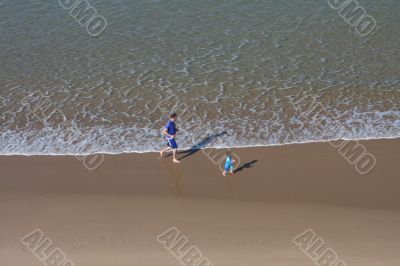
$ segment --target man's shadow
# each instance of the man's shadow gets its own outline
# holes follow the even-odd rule
[[[180,154],[186,154],[178,159],[181,160],[192,155],[196,153],[200,150],[205,147],[211,142],[215,139],[219,137],[227,134],[227,132],[225,131],[220,133],[219,133],[208,136],[204,138],[189,149],[190,150],[180,152]]]
[[[197,143],[193,145],[190,149],[183,151],[178,152],[178,154],[185,154],[181,157],[177,159],[181,160],[192,155],[196,153],[200,150],[205,147],[211,142],[215,139],[222,136],[227,134],[226,130],[225,132],[224,130],[223,132],[211,135],[208,136],[204,138]],[[165,157],[167,157],[171,156],[171,154],[170,154]]]
[[[236,173],[243,171],[244,169],[248,169],[254,167],[254,165],[257,161],[258,163],[258,160],[254,160],[243,164],[233,172]]]

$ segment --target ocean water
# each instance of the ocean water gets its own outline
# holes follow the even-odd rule
[[[97,37],[92,36],[55,0],[0,0],[0,154],[85,154],[99,152],[111,153],[156,151],[166,143],[160,132],[172,111],[180,114],[178,142],[181,148],[198,147],[233,147],[278,145],[339,139],[371,139],[400,137],[400,2],[396,0],[379,1],[358,0],[362,6],[376,21],[377,28],[368,36],[361,36],[325,0],[223,0],[219,1],[209,0],[134,0],[92,0],[88,1],[108,23],[104,31]]]

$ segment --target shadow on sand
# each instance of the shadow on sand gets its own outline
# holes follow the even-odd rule
[[[183,154],[183,156],[177,159],[180,160],[185,159],[185,158],[190,156],[196,153],[202,148],[206,147],[210,142],[217,138],[227,134],[227,132],[225,131],[223,132],[207,136],[187,150],[178,152],[179,155]],[[169,154],[165,157],[167,157],[171,156],[171,154]]]
[[[189,149],[190,150],[180,152],[179,154],[186,154],[178,159],[181,160],[192,155],[196,153],[202,148],[206,147],[210,142],[217,138],[227,134],[227,132],[225,131],[220,133],[219,133],[208,136],[204,138]]]
[[[254,165],[257,161],[258,163],[258,160],[254,160],[243,164],[233,172],[236,173],[243,171],[244,169],[248,169],[254,167]]]

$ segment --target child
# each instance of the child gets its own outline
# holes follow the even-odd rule
[[[224,170],[222,174],[224,175],[222,176],[226,176],[227,173],[234,174],[233,169],[234,171],[234,164],[235,160],[231,158],[231,152],[232,151],[228,150],[226,152],[226,158]]]

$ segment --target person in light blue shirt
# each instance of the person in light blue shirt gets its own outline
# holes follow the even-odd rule
[[[225,163],[224,170],[222,174],[224,175],[222,176],[226,176],[227,173],[234,174],[234,165],[235,161],[236,160],[232,159],[231,152],[229,149],[226,153],[226,158]]]
[[[175,122],[177,118],[177,115],[178,114],[174,113],[170,115],[170,119],[167,123],[163,129],[163,133],[166,137],[168,143],[168,147],[164,148],[160,152],[161,157],[163,157],[164,152],[166,152],[172,150],[173,154],[173,162],[176,163],[180,163],[180,161],[176,159],[176,155],[178,147],[178,146],[175,139],[176,133],[179,131],[177,130]]]

